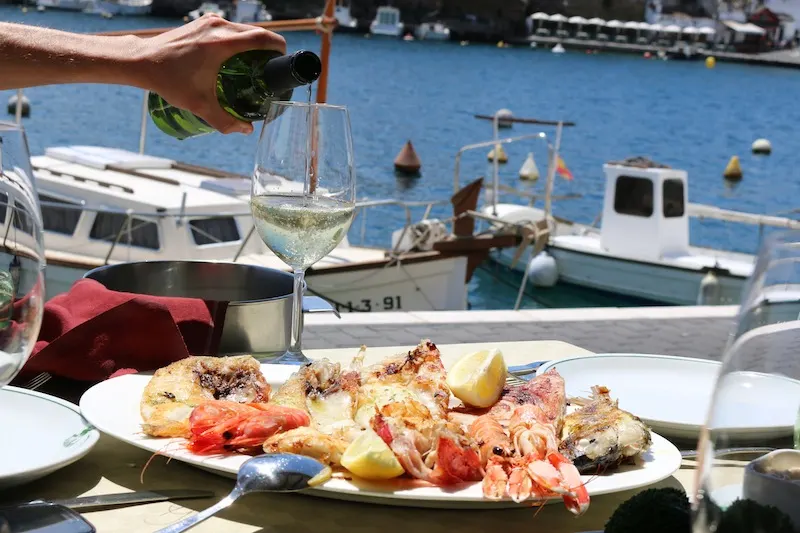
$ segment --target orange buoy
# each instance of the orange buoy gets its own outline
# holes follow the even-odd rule
[[[421,162],[414,149],[410,139],[403,147],[394,160],[394,166],[396,171],[406,174],[418,174],[421,167]]]

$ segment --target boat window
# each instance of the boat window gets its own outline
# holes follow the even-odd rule
[[[15,200],[14,203],[14,208],[12,213],[13,217],[13,227],[29,235],[33,235],[33,224],[30,214],[24,205]]]
[[[134,217],[129,220],[131,225],[127,226],[128,216],[118,213],[98,213],[90,231],[90,238],[112,242],[116,242],[120,245],[127,245],[141,247],[156,250],[160,249],[158,229],[157,223]],[[125,228],[117,241],[117,236],[124,226]]]
[[[620,176],[616,182],[616,186],[614,204],[614,208],[617,213],[625,215],[644,217],[650,217],[653,213],[653,198],[654,188],[651,180],[644,178],[625,176]]]
[[[9,196],[6,193],[0,192],[0,225],[5,223],[8,207]]]
[[[663,182],[663,216],[666,218],[683,217],[685,212],[684,197],[684,185],[682,180],[676,179],[668,179]]]
[[[73,235],[78,224],[82,211],[78,209],[64,208],[60,207],[41,205],[44,230],[58,233],[66,235]],[[39,194],[39,198],[41,202],[66,204],[66,205],[80,205],[75,202],[71,202],[43,194]]]
[[[191,220],[189,224],[194,242],[199,246],[218,243],[233,242],[240,240],[240,234],[234,217],[212,217],[214,218],[197,219]]]

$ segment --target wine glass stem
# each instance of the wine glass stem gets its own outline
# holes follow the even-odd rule
[[[303,323],[303,297],[304,269],[294,269],[293,311],[291,333],[291,340],[289,350],[289,354],[296,354],[299,361],[306,360],[301,351]]]

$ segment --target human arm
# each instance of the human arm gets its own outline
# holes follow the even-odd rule
[[[216,15],[206,15],[190,23],[156,36],[147,38],[132,36],[102,36],[70,33],[46,28],[0,22],[0,90],[66,83],[97,83],[127,85],[156,92],[173,105],[189,110],[223,133],[239,132],[250,133],[253,125],[237,120],[222,109],[216,98],[216,75],[223,62],[239,52],[254,49],[269,49],[286,53],[285,39],[276,33],[250,25],[232,23]]]

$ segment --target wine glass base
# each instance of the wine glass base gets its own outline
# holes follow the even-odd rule
[[[287,351],[270,362],[273,364],[302,365],[312,362],[300,351]]]

